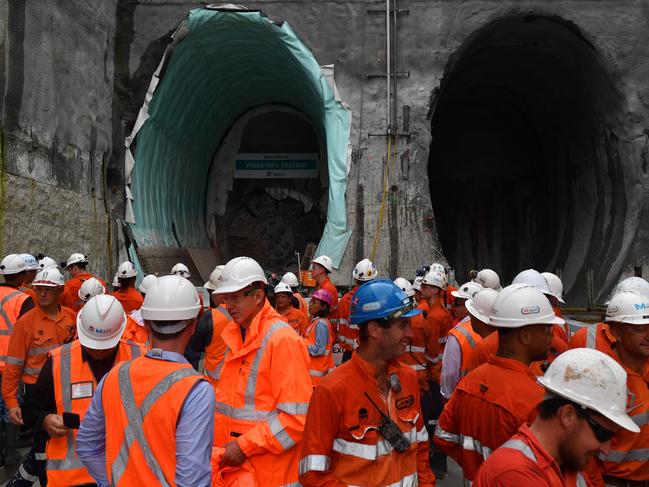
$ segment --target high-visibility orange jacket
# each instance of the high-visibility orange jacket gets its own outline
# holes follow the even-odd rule
[[[589,484],[586,476],[581,473],[567,472],[562,472],[555,460],[543,447],[527,425],[522,425],[516,434],[499,448],[485,461],[475,477],[472,487],[587,487]]]
[[[127,316],[127,322],[122,338],[123,340],[143,345],[149,350],[151,347],[151,338],[150,334],[145,327],[141,315],[140,310],[131,311]]]
[[[441,357],[443,353],[448,333],[452,327],[452,317],[449,311],[444,307],[442,302],[439,300],[431,306],[427,304],[427,309],[423,308],[427,313],[427,319],[431,322],[430,326],[439,330],[439,350],[438,354],[440,358],[432,367],[431,370],[433,380],[440,383],[441,367]]]
[[[19,287],[19,290],[31,297],[35,306],[39,304],[39,299],[36,292],[29,286],[23,285]]]
[[[125,313],[128,314],[132,311],[140,309],[143,303],[144,299],[140,292],[138,292],[134,287],[130,287],[126,288],[120,288],[114,291],[112,295],[121,303]]]
[[[471,355],[469,366],[469,371],[473,370],[486,362],[489,356],[497,353],[499,341],[497,331],[489,335],[476,345]],[[540,376],[544,374],[547,367],[556,357],[568,349],[568,345],[561,339],[553,335],[546,360],[544,361],[536,361],[531,363],[530,368],[536,376]]]
[[[105,423],[111,427],[106,429],[106,462],[109,485],[131,486],[136,485],[161,485],[159,478],[163,476],[172,487],[176,472],[176,425],[187,396],[202,378],[190,365],[142,356],[130,362],[123,362],[113,368],[104,378],[101,400],[105,416]],[[143,445],[125,433],[134,429],[142,433],[148,446]],[[155,473],[144,453],[145,448],[155,461]],[[144,401],[151,394],[155,397],[156,401]],[[133,426],[133,421],[140,423]],[[141,411],[146,407],[146,412]]]
[[[340,366],[316,387],[309,409],[299,464],[300,482],[303,487],[341,487],[351,485],[360,485],[368,487],[399,486],[410,486],[429,487],[435,485],[434,477],[430,469],[428,456],[429,443],[420,406],[420,394],[416,375],[412,369],[395,360],[388,363],[388,377],[395,373],[402,387],[399,392],[391,389],[386,397],[379,388],[375,376],[375,368],[355,352],[350,360]],[[390,417],[410,442],[410,448],[398,453],[378,431],[381,420],[380,414],[365,394],[367,394],[380,410]]]
[[[284,319],[300,336],[304,336],[306,330],[308,326],[308,320],[302,312],[301,310],[297,309],[290,305],[285,313],[278,311],[284,318]]]
[[[461,357],[459,376],[461,378],[467,375],[469,371],[469,364],[474,350],[478,344],[482,341],[482,337],[473,330],[470,319],[469,320],[461,322],[449,331],[449,335],[452,335],[457,341],[460,347]]]
[[[611,332],[608,323],[599,323],[596,325],[590,325],[579,330],[573,335],[570,341],[570,348],[589,348],[598,350],[614,358],[618,358],[613,350],[616,340]]]
[[[406,350],[399,358],[399,360],[412,368],[417,374],[420,390],[426,391],[430,388],[428,382],[433,376],[432,369],[438,365],[441,359],[439,352],[439,330],[437,321],[429,320],[426,313],[422,313],[413,317],[410,321],[413,335]]]
[[[29,297],[29,295],[9,285],[0,286],[0,305],[2,311],[0,321],[0,371],[4,369],[7,357],[10,338],[17,320],[20,315],[22,306]],[[36,300],[34,304],[39,303]]]
[[[444,290],[442,295],[443,303],[444,307],[450,312],[452,308],[452,305],[455,299],[455,298],[452,294],[453,291],[457,291],[457,288],[449,284],[445,290]]]
[[[322,318],[316,317],[306,331],[305,336],[310,359],[309,372],[314,386],[318,384],[325,376],[334,370],[334,363],[332,353],[333,339],[333,335],[330,322],[327,318]],[[314,355],[313,350],[316,346],[317,329],[319,324],[325,326],[328,332],[328,339],[324,350],[318,350],[319,355]]]
[[[328,316],[327,316],[335,330],[339,329],[338,328],[338,292],[336,287],[327,276],[315,289],[324,289],[328,291],[331,295],[333,300],[333,305]]]
[[[358,338],[359,330],[358,325],[352,324],[350,322],[350,306],[353,297],[359,286],[356,286],[342,297],[338,305],[338,327],[337,340],[341,348],[345,351],[353,351],[358,345]]]
[[[611,442],[611,451],[605,456],[600,453],[600,458],[603,475],[626,480],[649,481],[649,359],[645,360],[644,371],[640,374],[626,366],[616,353],[616,359],[624,368],[627,374],[627,388],[629,392],[629,400],[627,405],[628,413],[636,424],[641,428],[639,433],[632,433],[621,428]]]
[[[89,407],[98,384],[89,364],[82,358],[82,345],[76,340],[50,352],[52,364],[53,389],[57,415],[61,415],[65,412],[78,414],[82,421]],[[71,429],[66,436],[58,437],[51,437],[48,441],[46,449],[47,457],[47,473],[48,485],[52,487],[65,487],[95,482],[78,458],[75,451],[77,430]],[[141,346],[120,341],[114,363],[129,361],[144,354],[146,350]]]
[[[47,357],[48,352],[76,338],[76,328],[75,311],[65,307],[60,307],[56,319],[49,318],[39,306],[21,316],[16,322],[10,338],[6,362],[3,372],[2,385],[2,395],[7,408],[18,407],[17,393],[21,381],[26,384],[34,384]]]
[[[305,298],[298,292],[294,292],[293,295],[298,301],[299,305],[299,310],[303,315],[307,323],[308,323],[309,314],[308,305],[308,304]]]
[[[215,446],[222,447],[228,442],[235,440],[257,473],[260,485],[267,487],[276,487],[297,482],[297,467],[299,452],[299,444],[302,439],[307,408],[313,389],[309,373],[309,357],[304,342],[272,307],[268,301],[245,331],[245,341],[242,341],[242,330],[236,322],[229,323],[222,333],[227,349],[219,384],[216,390]]]
[[[570,331],[569,326],[567,322],[565,322],[564,325],[553,325],[553,334],[568,343],[570,338]],[[554,315],[560,318],[563,318],[562,312],[558,306],[553,306]]]
[[[533,420],[535,416],[535,409],[544,396],[544,389],[537,383],[536,378],[528,366],[516,360],[491,355],[486,363],[468,374],[465,378],[461,380],[439,418],[435,433],[434,441],[447,455],[455,459],[462,468],[466,479],[473,480],[477,470],[485,459],[515,433],[524,422]]]
[[[227,310],[222,305],[217,308],[211,309],[212,321],[212,336],[209,344],[205,348],[204,373],[210,383],[215,387],[218,385],[226,353],[226,344],[222,336],[223,332],[228,325],[233,322],[231,317]]]
[[[65,284],[65,288],[59,300],[59,304],[70,308],[76,311],[79,311],[85,303],[79,298],[78,292],[83,282],[95,276],[86,272],[82,272],[70,278]],[[102,280],[97,278],[102,284],[107,293],[109,289]]]

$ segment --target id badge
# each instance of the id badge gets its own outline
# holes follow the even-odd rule
[[[71,395],[72,399],[92,398],[93,394],[93,382],[81,382],[77,383],[71,384]]]

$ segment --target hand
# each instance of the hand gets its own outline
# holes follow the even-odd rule
[[[52,437],[59,437],[64,436],[68,433],[68,428],[64,426],[63,420],[61,416],[54,414],[49,414],[43,419],[42,428]]]
[[[229,466],[233,467],[237,467],[242,465],[246,459],[245,455],[242,451],[237,442],[238,441],[232,441],[224,444],[225,451],[223,455],[219,466],[222,467]]]
[[[18,425],[23,425],[24,423],[22,417],[21,407],[13,407],[8,410],[9,419],[13,424]]]

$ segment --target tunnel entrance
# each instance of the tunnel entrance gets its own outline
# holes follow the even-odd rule
[[[214,158],[208,188],[207,226],[212,246],[217,250],[220,260],[224,262],[237,255],[251,256],[261,262],[270,270],[280,271],[290,269],[297,273],[297,251],[302,255],[309,244],[317,245],[323,231],[326,220],[328,177],[326,152],[315,128],[304,113],[287,105],[265,105],[251,110],[238,119],[228,133]]]
[[[542,271],[560,269],[566,287],[576,301],[584,298],[587,269],[593,269],[596,283],[602,283],[620,252],[626,212],[624,160],[617,142],[623,129],[621,125],[622,99],[594,47],[574,25],[557,18],[527,15],[503,18],[476,32],[450,60],[436,98],[431,120],[432,140],[429,159],[430,192],[443,251],[460,279],[468,278],[468,270],[490,267],[500,272],[502,281],[509,282],[518,271],[531,267]]]

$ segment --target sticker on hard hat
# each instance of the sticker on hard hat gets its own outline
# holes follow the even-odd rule
[[[362,308],[363,311],[373,311],[378,310],[381,308],[381,304],[378,302],[371,302],[363,305]]]
[[[540,307],[538,306],[532,306],[530,307],[525,307],[521,308],[521,314],[525,315],[536,314],[540,313]]]
[[[642,310],[644,310],[648,308],[648,306],[644,303],[637,304],[639,303],[637,303],[633,305],[637,311]]]
[[[96,328],[93,326],[89,326],[89,331],[93,333],[100,334],[110,333],[114,330],[108,329]]]

